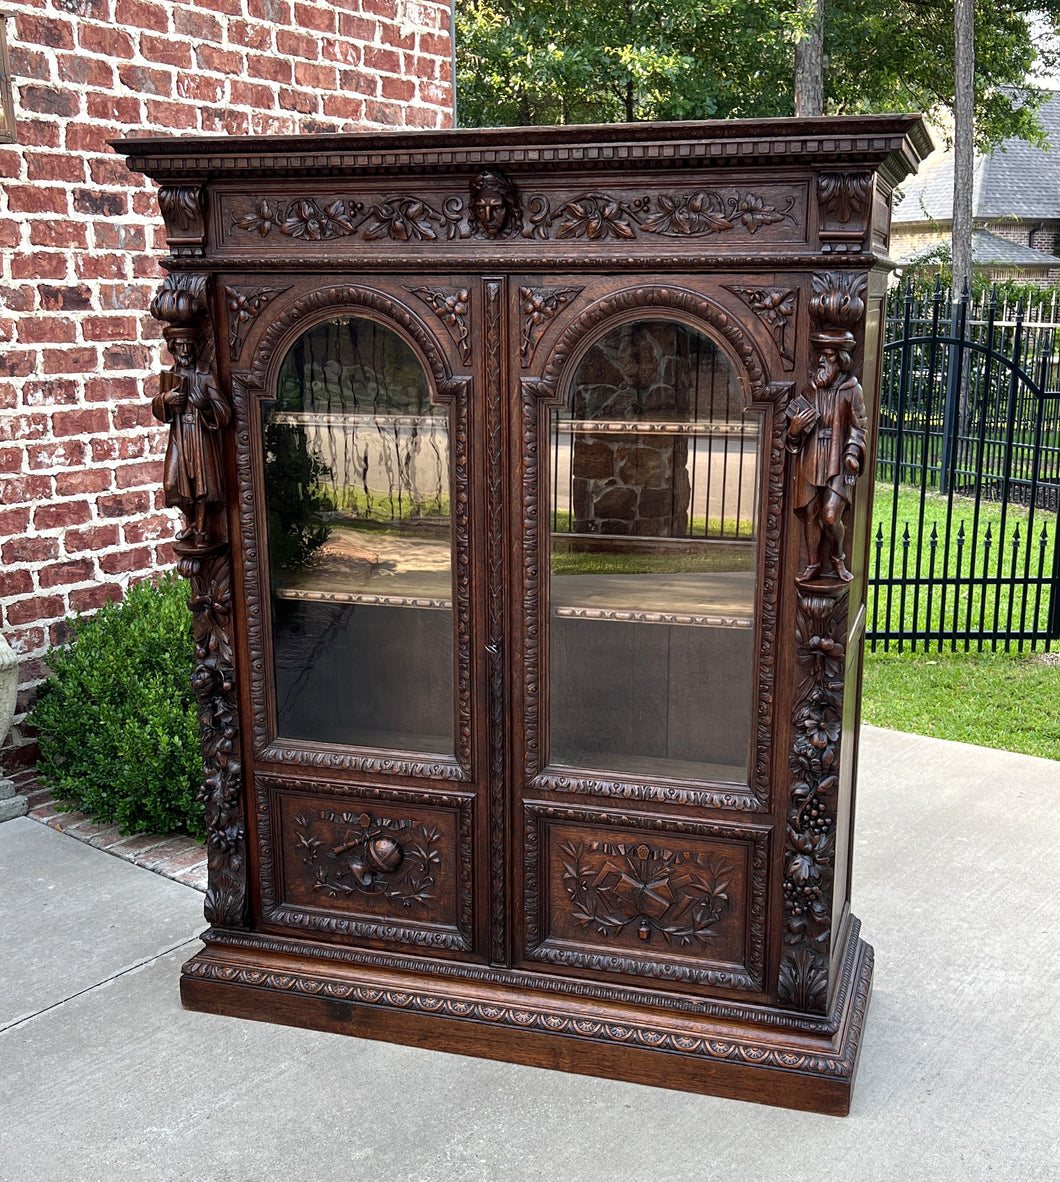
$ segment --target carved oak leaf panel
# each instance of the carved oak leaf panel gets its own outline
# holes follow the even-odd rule
[[[399,241],[414,241],[433,240],[437,238],[433,223],[446,221],[428,203],[418,198],[406,197],[392,197],[371,207],[363,236],[366,241],[387,238]]]
[[[584,290],[580,287],[554,288],[539,288],[519,287],[519,294],[523,323],[520,347],[521,362],[524,368],[529,365],[538,341],[550,322],[562,308]]]
[[[467,288],[435,287],[422,286],[407,289],[426,303],[450,331],[457,344],[462,361],[466,364],[471,360],[470,330],[467,319],[471,294]]]
[[[634,239],[637,233],[635,229],[648,206],[648,198],[642,198],[631,204],[604,194],[595,193],[581,196],[564,204],[558,212],[551,215],[550,221],[560,221],[557,237],[570,238],[584,237],[594,241],[612,237],[618,239]]]
[[[658,212],[644,223],[645,230],[654,233],[673,235],[692,235],[716,233],[732,229],[735,224],[725,216],[725,202],[718,192],[705,190],[698,193],[680,198],[661,196],[656,199]]]
[[[577,922],[605,937],[620,936],[631,926],[641,940],[649,940],[654,932],[660,934],[668,944],[684,945],[709,942],[730,901],[726,891],[733,872],[729,866],[706,855],[683,851],[677,852],[645,844],[580,842],[561,845],[563,884],[570,902],[572,915]]]
[[[353,233],[355,228],[354,218],[347,214],[345,202],[338,199],[322,207],[315,201],[302,199],[291,203],[283,223],[280,227],[281,233],[296,238],[317,241],[346,236]]]
[[[791,216],[790,212],[794,204],[794,199],[790,199],[784,212],[766,204],[760,196],[750,193],[745,193],[734,199],[734,212],[747,230],[753,234],[762,226],[778,223]]]

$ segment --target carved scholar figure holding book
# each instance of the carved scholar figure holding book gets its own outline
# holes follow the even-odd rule
[[[164,462],[163,482],[166,506],[179,508],[187,521],[177,541],[205,544],[207,506],[224,502],[220,433],[230,421],[232,411],[222,393],[215,372],[199,357],[199,332],[194,323],[203,312],[202,289],[205,276],[185,276],[181,285],[167,280],[152,303],[152,314],[169,323],[162,332],[175,364],[160,375],[159,392],[151,402],[154,416],[171,427]]]
[[[807,392],[790,403],[786,448],[796,456],[794,507],[803,527],[808,562],[798,577],[807,581],[820,575],[827,554],[834,575],[845,583],[853,577],[846,564],[844,515],[850,504],[853,487],[863,467],[866,450],[867,418],[862,386],[853,372],[852,352],[857,340],[841,322],[859,321],[864,309],[862,278],[860,288],[851,282],[862,277],[827,274],[814,277],[815,296],[811,302],[811,315],[816,322],[809,339],[816,352],[814,372]]]

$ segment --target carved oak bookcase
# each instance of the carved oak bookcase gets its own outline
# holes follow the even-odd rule
[[[184,512],[176,552],[191,583],[209,837],[205,948],[183,967],[182,1000],[194,1008],[827,1112],[847,1111],[870,987],[873,957],[849,908],[867,535],[891,192],[930,148],[915,116],[236,139],[123,140],[130,167],[158,180],[168,239],[167,276],[152,304],[173,354],[152,405],[169,427],[166,500]]]

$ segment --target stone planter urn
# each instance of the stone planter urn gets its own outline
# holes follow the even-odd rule
[[[18,669],[17,657],[5,639],[0,635],[0,745],[5,740],[10,730],[14,715],[17,695]],[[14,783],[0,774],[0,822],[24,815],[29,811],[26,797],[16,793]]]

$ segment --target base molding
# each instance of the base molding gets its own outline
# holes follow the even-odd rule
[[[841,979],[826,1032],[814,1018],[801,1030],[795,1013],[750,1005],[743,1020],[651,1009],[622,1002],[604,1003],[514,986],[492,984],[479,973],[473,981],[370,966],[313,960],[308,949],[301,955],[225,943],[224,933],[205,933],[206,947],[183,966],[180,994],[185,1008],[255,1020],[267,1021],[584,1074],[837,1115],[847,1114],[872,980],[873,952],[858,936],[858,921],[850,922]]]

